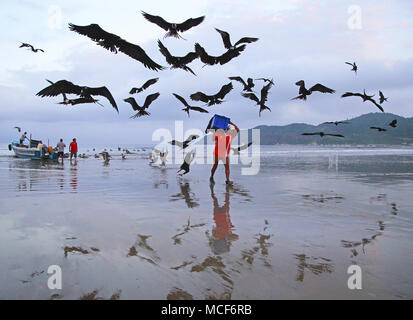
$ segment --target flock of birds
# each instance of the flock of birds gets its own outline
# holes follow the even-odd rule
[[[222,104],[226,95],[234,88],[232,81],[238,82],[243,86],[241,94],[244,98],[254,101],[256,106],[259,106],[259,117],[264,110],[272,111],[267,105],[269,91],[274,84],[273,79],[263,78],[254,79],[248,77],[246,81],[240,76],[229,76],[230,82],[223,85],[217,93],[212,94],[199,91],[188,96],[192,101],[203,102],[205,106],[198,106],[190,105],[185,98],[176,93],[172,94],[184,106],[182,110],[190,117],[190,112],[209,113],[206,107]],[[198,43],[194,43],[194,50],[183,56],[173,56],[165,45],[159,39],[157,43],[160,52],[171,69],[181,69],[194,75],[197,75],[188,65],[198,58],[205,66],[222,65],[237,57],[245,50],[247,45],[259,41],[257,37],[243,37],[233,43],[228,32],[215,28],[222,40],[225,51],[219,56],[212,56]],[[120,52],[141,63],[144,67],[154,71],[160,71],[167,68],[157,63],[138,45],[131,43],[112,33],[105,31],[97,24],[91,24],[84,27],[69,23],[69,29],[92,40],[98,45],[115,54]],[[36,94],[41,97],[54,97],[62,95],[63,99],[59,104],[68,105],[73,105],[89,103],[100,103],[96,96],[100,96],[106,98],[115,110],[119,113],[117,104],[111,93],[106,86],[96,87],[91,87],[75,84],[67,80],[61,80],[54,82],[47,80],[51,84]],[[181,23],[171,23],[158,16],[152,15],[142,11],[143,17],[148,21],[157,25],[166,31],[164,38],[171,37],[182,39],[181,33],[197,26],[204,21],[205,16],[188,19]],[[126,98],[122,101],[130,104],[135,113],[131,118],[136,118],[150,115],[148,108],[161,94],[157,92],[146,96],[143,105],[139,105],[133,96]],[[290,100],[305,100],[315,92],[334,94],[335,90],[318,83],[307,89],[303,79],[294,83],[299,87],[297,96]],[[340,97],[360,97],[365,102],[370,102],[381,111],[385,112],[381,104],[388,100],[379,90],[379,102],[373,99],[374,95],[367,95],[364,89],[363,93],[346,92]],[[148,79],[141,87],[134,87],[129,91],[130,95],[141,93],[158,82],[159,78]],[[312,135],[340,137],[345,136],[338,134],[319,132],[309,132],[301,135]],[[258,97],[253,90],[255,86],[254,80],[265,82]],[[23,42],[19,48],[27,48],[35,53],[45,51]],[[357,75],[358,69],[356,62],[344,62],[352,67],[351,71]],[[324,123],[338,125],[348,122],[342,121]],[[74,94],[78,98],[71,99],[67,98],[67,94]],[[388,124],[394,128],[397,124],[397,119]],[[370,127],[381,132],[387,129],[377,127]]]

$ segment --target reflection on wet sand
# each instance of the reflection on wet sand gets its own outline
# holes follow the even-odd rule
[[[232,230],[234,226],[231,221],[231,218],[229,213],[230,207],[230,186],[226,186],[225,199],[223,206],[220,206],[217,198],[214,192],[214,188],[215,184],[211,184],[210,188],[211,196],[213,203],[213,217],[215,225],[212,231],[212,235],[209,239],[209,244],[214,254],[221,254],[230,251],[230,247],[232,242],[238,239],[238,235],[234,234]]]
[[[99,291],[97,290],[92,291],[92,292],[85,294],[78,299],[83,300],[107,300],[103,297],[98,296]],[[108,299],[111,300],[118,300],[120,299],[121,291],[122,290],[118,290]]]
[[[183,181],[179,178],[178,182],[181,192],[177,194],[171,196],[169,201],[173,202],[176,201],[181,200],[185,200],[186,205],[190,208],[194,208],[199,206],[199,204],[193,192],[191,192],[190,185],[188,181]]]
[[[351,249],[352,256],[350,257],[354,257],[358,255],[358,253],[356,249],[357,247],[361,246],[363,254],[366,254],[365,247],[367,245],[373,242],[378,236],[382,235],[382,231],[384,231],[385,225],[382,221],[377,221],[379,227],[375,234],[368,238],[362,238],[361,241],[350,241],[342,240],[341,243],[342,247]]]
[[[135,256],[140,258],[141,259],[154,265],[159,265],[157,264],[161,261],[156,251],[151,247],[147,244],[147,240],[152,236],[142,235],[138,234],[137,239],[134,245],[129,248],[129,253],[128,251],[127,257],[130,257]]]
[[[324,194],[316,195],[312,195],[306,194],[301,196],[306,200],[310,200],[314,202],[325,203],[329,201],[333,200],[337,203],[339,203],[346,198],[342,197],[344,196],[340,196],[336,194],[334,194],[325,196]]]
[[[323,273],[331,273],[334,271],[334,267],[330,259],[325,258],[321,257],[310,257],[303,254],[296,254],[295,256],[298,261],[297,268],[297,272],[296,281],[303,282],[304,278],[305,271],[306,269],[310,271],[316,275],[320,275]]]
[[[171,289],[171,290],[167,296],[167,300],[193,300],[193,296],[187,292],[181,289],[175,287]]]
[[[75,252],[83,254],[87,254],[92,253],[88,250],[84,249],[80,247],[70,246],[72,247],[66,246],[64,248],[64,256],[67,257],[69,252],[70,253]],[[90,250],[95,252],[99,252],[100,250],[97,248],[91,247]]]
[[[205,223],[191,225],[190,221],[190,217],[189,217],[186,225],[183,226],[183,231],[173,236],[172,238],[174,241],[174,245],[178,244],[182,244],[182,241],[181,236],[189,232],[192,228],[196,228],[205,226]],[[177,230],[180,231],[180,229]]]
[[[71,165],[70,169],[71,179],[70,184],[74,192],[77,190],[78,181],[77,170],[78,170],[77,165],[77,161],[75,160],[74,162],[70,161],[70,165]]]

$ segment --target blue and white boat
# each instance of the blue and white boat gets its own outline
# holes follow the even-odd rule
[[[47,147],[45,146],[40,149],[36,146],[40,143],[36,140],[30,140],[30,145],[22,145],[17,142],[13,142],[9,146],[9,151],[13,150],[16,156],[20,158],[32,159],[37,160],[51,159],[55,159],[57,158],[57,154],[54,150],[50,153]]]

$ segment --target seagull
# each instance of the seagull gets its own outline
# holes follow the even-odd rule
[[[349,62],[344,62],[347,64],[351,66],[352,66],[351,72],[352,71],[354,71],[357,76],[357,72],[358,68],[356,64],[356,62],[351,63]]]
[[[299,96],[296,97],[291,99],[291,100],[298,99],[306,100],[308,95],[311,95],[314,91],[318,91],[324,93],[331,93],[331,94],[335,92],[335,90],[329,88],[322,85],[318,83],[309,89],[308,90],[305,88],[305,84],[304,80],[301,80],[295,83],[295,84],[300,87],[299,90]]]
[[[129,118],[135,118],[147,115],[148,116],[151,114],[144,109],[147,109],[151,103],[159,97],[160,93],[155,93],[147,96],[145,100],[144,104],[142,107],[137,104],[136,100],[132,97],[130,97],[126,99],[123,100],[128,103],[130,103],[134,111],[139,111],[134,115]]]
[[[182,142],[175,140],[170,141],[167,143],[170,143],[172,145],[176,145],[182,149],[184,149],[188,147],[190,143],[191,142],[199,138],[199,135],[197,135],[193,134],[193,135],[188,136],[186,140]]]
[[[191,72],[194,75],[196,75],[190,67],[186,66],[186,65],[199,57],[198,53],[194,52],[191,52],[186,55],[182,57],[178,57],[172,56],[168,50],[162,43],[159,39],[158,41],[158,46],[160,51],[164,57],[165,57],[168,64],[172,65],[171,69],[178,68]]]
[[[370,129],[374,129],[380,131],[378,132],[386,131],[388,130],[384,128],[376,127],[372,126],[371,128],[370,126]]]
[[[336,121],[332,122],[325,122],[321,124],[335,124],[336,126],[340,124],[347,124],[350,122],[344,121]]]
[[[92,98],[92,96],[97,95],[102,96],[108,99],[114,109],[119,113],[119,111],[116,102],[113,97],[109,90],[105,86],[99,87],[94,88],[85,86],[80,86],[76,85],[69,81],[65,80],[60,80],[54,83],[48,80],[52,84],[37,93],[36,95],[42,97],[53,97],[62,94],[64,99],[63,104],[71,104],[96,102],[98,101]],[[70,100],[65,97],[65,94],[74,94],[79,95],[81,99]]]
[[[233,76],[228,78],[231,80],[234,80],[239,82],[243,84],[244,87],[243,90],[244,91],[252,92],[252,89],[255,85],[252,78],[248,78],[247,80],[247,84],[241,77],[237,76]]]
[[[363,94],[357,93],[347,92],[345,93],[341,96],[342,98],[352,96],[358,96],[362,98],[363,100],[363,102],[368,101],[372,102],[373,104],[383,112],[384,112],[384,110],[381,105],[380,105],[371,97],[374,97],[374,95],[369,96],[369,95],[366,94],[365,89]]]
[[[198,43],[196,43],[195,46],[195,50],[197,54],[198,54],[201,61],[206,65],[211,65],[220,64],[222,65],[228,62],[234,58],[240,55],[241,52],[245,49],[246,45],[242,45],[232,50],[228,50],[223,54],[220,56],[212,56],[208,54],[202,46]]]
[[[145,52],[140,46],[130,43],[118,36],[114,34],[107,32],[101,28],[98,24],[91,24],[87,26],[79,26],[69,23],[69,29],[76,32],[80,34],[88,37],[99,45],[108,50],[116,54],[119,51],[140,62],[147,68],[156,71],[164,69],[163,67],[152,60]]]
[[[190,98],[195,101],[201,101],[207,103],[208,106],[211,106],[215,104],[220,104],[222,103],[224,98],[233,88],[233,86],[231,82],[227,84],[222,86],[220,90],[217,94],[213,95],[207,95],[201,92],[197,92],[193,94],[190,95]]]
[[[390,126],[394,128],[397,127],[397,120],[395,119],[393,120],[389,123],[389,127]]]
[[[239,40],[233,45],[231,43],[230,36],[228,32],[220,30],[216,28],[214,29],[220,34],[225,48],[230,50],[234,50],[237,49],[237,45],[241,44],[242,43],[250,43],[255,42],[259,40],[259,38],[248,37],[244,37]]]
[[[386,101],[387,101],[388,98],[386,97],[384,97],[383,93],[380,91],[379,90],[380,104],[381,104]]]
[[[180,171],[184,171],[184,173],[180,175],[184,175],[187,174],[190,170],[190,165],[192,161],[193,161],[195,157],[195,153],[194,150],[192,150],[187,153],[184,158],[184,161],[180,168],[177,172],[178,174]]]
[[[246,98],[248,98],[256,102],[256,104],[260,106],[259,115],[260,116],[261,116],[261,112],[265,110],[269,110],[271,113],[271,109],[264,104],[267,102],[267,101],[269,89],[271,88],[272,84],[270,82],[261,89],[261,99],[260,99],[253,93],[242,93],[242,96]]]
[[[173,94],[179,101],[187,107],[183,109],[182,110],[188,114],[188,117],[190,117],[189,112],[190,110],[195,111],[197,111],[203,113],[209,113],[208,111],[200,107],[195,106],[191,106],[187,103],[185,99],[177,94],[173,93]]]
[[[19,131],[17,132],[21,132],[21,128],[16,126],[13,128],[15,128]]]
[[[152,78],[154,79],[150,79],[145,82],[142,87],[138,88],[135,88],[135,87],[130,90],[129,94],[132,94],[139,93],[146,89],[150,86],[156,83],[159,79],[160,78]]]
[[[39,51],[44,52],[44,50],[39,48],[35,49],[31,44],[25,43],[21,42],[23,43],[18,47],[21,48],[26,47],[30,49],[33,52],[37,53]]]
[[[322,132],[315,132],[313,133],[302,133],[302,135],[307,135],[305,136],[312,135],[319,135],[320,137],[329,136],[340,137],[344,138],[344,136],[340,134],[330,134]]]
[[[249,142],[249,143],[239,147],[235,148],[231,148],[232,152],[233,150],[234,155],[239,155],[241,151],[246,149],[253,144],[251,143],[253,142]]]
[[[197,18],[191,18],[181,23],[170,23],[164,20],[162,17],[158,16],[151,15],[143,11],[142,10],[142,14],[146,20],[153,23],[157,25],[168,32],[167,32],[163,38],[170,37],[180,38],[185,39],[180,36],[178,32],[183,32],[188,30],[198,25],[204,21],[205,15]]]

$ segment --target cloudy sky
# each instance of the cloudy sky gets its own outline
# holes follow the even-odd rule
[[[174,128],[175,120],[184,121],[184,129],[198,128],[204,129],[210,117],[215,113],[228,116],[242,128],[250,128],[261,124],[282,125],[297,122],[316,124],[326,121],[346,119],[377,110],[369,103],[363,103],[356,98],[341,99],[340,95],[346,91],[365,91],[377,95],[380,88],[390,100],[384,106],[386,111],[408,117],[413,116],[411,97],[413,86],[413,4],[412,0],[374,1],[321,0],[317,1],[297,0],[268,0],[246,1],[242,0],[160,1],[72,1],[2,0],[0,6],[1,49],[0,56],[0,142],[7,143],[19,136],[13,126],[18,125],[35,137],[55,143],[62,136],[66,141],[76,136],[82,145],[150,144],[153,131],[159,128]],[[98,46],[86,37],[70,31],[67,26],[69,22],[79,25],[98,24],[104,29],[142,47],[152,59],[164,66],[168,65],[156,46],[159,38],[174,56],[182,56],[194,48],[194,43],[198,42],[212,55],[221,55],[225,50],[216,28],[230,32],[233,42],[244,36],[258,37],[260,41],[248,45],[241,55],[223,66],[204,66],[198,59],[189,65],[197,76],[178,69],[155,72],[144,68],[142,64],[121,53],[116,55]],[[234,82],[234,90],[229,93],[224,104],[209,108],[210,114],[193,113],[189,119],[183,111],[180,102],[172,96],[173,92],[180,94],[190,102],[189,95],[197,91],[213,94],[229,81],[227,76],[274,78],[276,84],[270,91],[268,105],[272,110],[263,112],[262,117],[258,118],[258,107],[240,95],[241,84]],[[106,85],[115,97],[120,111],[119,115],[103,97],[100,101],[104,108],[96,104],[88,104],[69,107],[56,104],[62,98],[41,98],[34,95],[48,84],[45,79],[55,81],[66,79],[76,84],[94,87]],[[163,38],[165,31],[144,19],[140,11],[161,16],[169,22],[181,22],[190,17],[206,16],[203,23],[182,35],[186,40]],[[141,86],[148,78],[159,77],[159,82],[134,98],[142,104],[147,94],[160,92],[160,97],[150,107],[151,116],[129,120],[134,111],[123,101],[132,86]],[[290,99],[297,95],[298,88],[293,84],[302,78],[309,87],[318,82],[336,90],[336,95],[314,94],[305,102]],[[25,49],[19,49],[20,41],[45,49],[45,53],[33,53]],[[359,68],[357,77],[344,61],[357,61]],[[263,82],[256,81],[255,91],[259,94]]]

